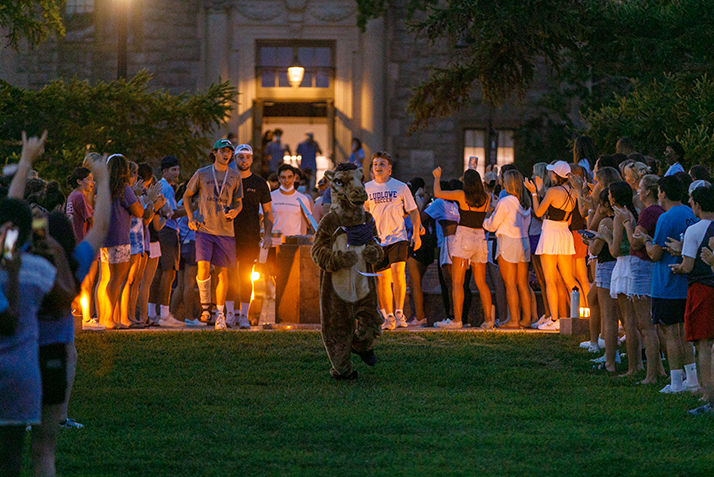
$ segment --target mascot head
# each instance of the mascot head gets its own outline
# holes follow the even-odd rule
[[[332,208],[338,208],[345,212],[358,209],[363,210],[363,206],[368,198],[363,182],[363,169],[349,162],[339,164],[334,171],[326,171],[325,176],[330,182],[331,186],[332,202]]]

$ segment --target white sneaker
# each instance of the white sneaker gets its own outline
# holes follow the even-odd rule
[[[699,393],[697,392],[701,391],[701,387],[699,383],[692,385],[690,385],[686,379],[683,382],[683,386],[686,391],[694,393]]]
[[[672,387],[671,384],[667,384],[664,388],[659,391],[660,393],[669,394],[676,394],[681,393],[686,391],[686,390],[683,386],[681,389],[677,390]]]
[[[396,323],[394,315],[390,314],[389,314],[386,319],[384,323],[381,325],[381,329],[384,330],[394,330],[396,327]]]
[[[589,349],[590,345],[591,345],[591,341],[584,341],[580,343],[579,347],[583,349]]]
[[[420,327],[426,324],[426,319],[420,320],[416,319],[416,317],[415,317],[407,323],[408,328],[409,327]]]
[[[406,319],[402,313],[398,313],[400,314],[395,314],[395,320],[397,329],[398,328],[407,328],[408,326]]]
[[[590,343],[590,344],[587,349],[588,352],[595,353],[599,353],[600,349],[598,345],[594,343]]]
[[[560,324],[559,320],[550,320],[550,321],[542,324],[538,326],[538,329],[542,331],[559,331],[560,329]]]
[[[184,327],[185,323],[177,320],[171,313],[165,318],[159,318],[159,326],[162,327],[177,328]]]
[[[543,324],[547,323],[551,321],[550,317],[545,315],[541,316],[539,320],[531,325],[531,328],[535,329],[539,329],[539,326]]]
[[[233,312],[230,312],[226,313],[225,318],[226,324],[228,328],[234,328],[236,324],[236,318],[234,313]]]
[[[461,321],[452,321],[451,319],[447,318],[448,319],[434,323],[434,326],[438,328],[445,329],[459,329],[463,328],[463,322]]]
[[[598,347],[602,349],[605,349],[605,340],[603,338],[599,337],[598,340]]]
[[[98,322],[97,318],[92,318],[88,321],[83,321],[82,325],[82,329],[84,330],[88,330],[97,331],[106,330],[106,327]]]
[[[215,330],[226,331],[227,329],[225,318],[224,314],[220,313],[217,318],[216,321],[215,326]]]
[[[238,325],[239,329],[251,329],[251,326],[247,316],[243,315],[239,315],[238,320]]]
[[[195,327],[203,327],[207,326],[207,323],[203,322],[202,322],[198,319],[190,320],[186,319],[185,322],[186,326]]]

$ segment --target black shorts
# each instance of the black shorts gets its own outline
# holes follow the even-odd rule
[[[257,242],[241,243],[236,243],[236,261],[242,266],[246,264],[254,264],[258,260],[260,252],[260,238]]]
[[[62,343],[39,346],[39,356],[42,386],[42,401],[43,405],[54,405],[64,403],[66,397],[67,385],[67,345]]]
[[[190,242],[183,243],[181,247],[181,257],[180,259],[179,270],[184,270],[186,266],[197,266],[196,257],[195,241],[188,241]]]
[[[684,323],[684,319],[687,299],[670,299],[656,298],[652,297],[652,323],[656,325],[664,325],[666,326]]]
[[[159,266],[161,270],[179,270],[180,253],[180,249],[178,231],[164,226],[158,233],[161,246],[161,252],[162,254],[159,261]]]
[[[392,263],[405,262],[407,261],[409,250],[409,241],[401,241],[382,247],[384,255],[383,260],[374,266],[376,271],[380,271],[385,270],[390,267]]]

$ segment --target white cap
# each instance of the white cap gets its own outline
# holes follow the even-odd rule
[[[551,165],[550,164],[546,166],[546,170],[553,171],[557,175],[563,178],[567,178],[570,173],[572,172],[569,164],[563,161],[557,161],[555,164]]]
[[[711,185],[708,181],[699,179],[695,181],[690,184],[689,189],[688,191],[690,195],[696,189],[702,187],[710,187]]]

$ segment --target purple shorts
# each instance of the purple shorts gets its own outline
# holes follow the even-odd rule
[[[196,262],[204,261],[209,262],[214,266],[226,268],[234,266],[236,257],[235,242],[234,237],[213,235],[197,231],[195,235],[195,256]]]

